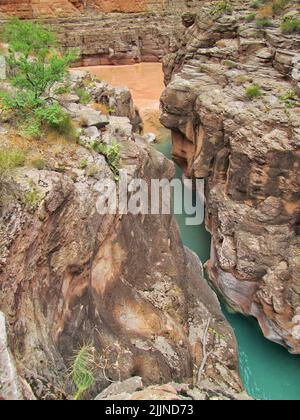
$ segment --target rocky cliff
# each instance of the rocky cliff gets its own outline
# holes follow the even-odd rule
[[[6,317],[8,339],[4,338],[5,330],[2,314],[0,320],[1,348],[0,367],[1,377],[0,396],[5,398],[18,397],[21,388],[24,398],[55,399],[66,398],[73,392],[67,372],[72,355],[85,344],[94,346],[97,383],[91,397],[113,381],[123,380],[136,375],[142,377],[145,385],[166,383],[172,381],[195,383],[199,378],[208,379],[225,390],[240,392],[236,346],[233,332],[222,314],[218,300],[203,278],[202,268],[199,259],[182,245],[178,228],[173,216],[100,215],[96,205],[99,195],[98,183],[113,176],[106,159],[87,146],[95,139],[109,144],[117,140],[122,147],[121,160],[122,169],[130,178],[142,178],[148,182],[153,178],[171,178],[174,173],[174,165],[149,146],[143,138],[134,133],[129,119],[124,114],[131,115],[132,101],[129,92],[116,90],[75,71],[72,75],[72,87],[87,88],[99,105],[82,106],[77,95],[62,95],[60,99],[72,117],[86,126],[80,132],[80,145],[61,139],[48,139],[39,143],[19,139],[27,155],[25,167],[15,171],[6,185],[5,201],[2,195],[0,219],[0,309]],[[18,140],[7,123],[1,130],[1,147],[16,147]],[[95,109],[107,106],[108,93],[124,116],[105,116]],[[15,358],[19,379],[15,377],[13,368],[6,372],[3,360],[11,360],[11,356]]]
[[[179,41],[183,29],[181,16],[183,12],[188,12],[184,20],[184,25],[190,25],[193,20],[193,11],[200,2],[180,0],[173,1],[159,0],[131,1],[111,1],[101,0],[79,1],[58,0],[54,1],[44,0],[3,0],[0,5],[0,19],[6,19],[12,15],[30,19],[45,19],[55,30],[59,35],[62,47],[66,49],[75,48],[79,50],[81,57],[80,65],[119,64],[130,64],[147,61],[154,62],[160,61],[169,52],[174,50]],[[5,21],[1,20],[0,26]]]
[[[299,32],[299,2],[285,2],[278,11],[271,7],[275,2],[268,3],[264,9],[252,10],[249,2],[234,1],[229,9],[220,8],[220,2],[207,2],[202,8],[195,24],[187,30],[181,46],[164,60],[167,88],[162,97],[162,123],[172,130],[174,158],[184,169],[188,176],[206,179],[206,226],[213,236],[211,258],[207,266],[211,281],[216,289],[224,296],[231,307],[244,314],[256,317],[266,337],[287,347],[290,352],[300,353],[300,199],[300,104],[299,99],[300,37],[297,31],[284,30],[283,22],[297,22]]]

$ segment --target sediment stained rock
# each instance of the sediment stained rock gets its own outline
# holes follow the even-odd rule
[[[279,27],[284,14],[289,12],[296,16],[299,9],[295,2],[272,22],[272,27],[260,29],[253,23],[244,21],[250,10],[247,4],[236,1],[232,13],[213,18],[211,12],[213,6],[209,1],[204,5],[195,24],[187,30],[180,48],[165,59],[164,65],[167,88],[162,97],[162,123],[172,130],[174,159],[181,165],[188,176],[206,179],[206,226],[213,236],[211,258],[207,265],[211,281],[231,306],[243,314],[256,316],[266,337],[287,347],[290,352],[300,353],[300,238],[299,234],[300,206],[300,156],[299,79],[298,75],[300,38],[298,34],[284,35]],[[247,96],[253,87],[258,91],[258,97],[254,100]],[[293,100],[292,105],[287,103],[284,98],[292,92]]]

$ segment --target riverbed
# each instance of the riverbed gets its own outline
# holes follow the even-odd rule
[[[238,341],[240,360],[241,376],[245,387],[250,395],[257,399],[270,400],[300,400],[300,356],[290,355],[284,348],[270,342],[263,337],[256,320],[239,315],[233,314],[223,305],[223,310],[225,315],[235,331]],[[145,124],[145,131],[155,133],[158,140],[157,149],[171,160],[171,140],[169,131],[159,124],[159,98],[164,88],[162,66],[158,63],[144,63],[132,66],[101,66],[84,68],[101,79],[117,87],[126,86],[131,90],[134,101],[139,108]],[[210,236],[205,229],[204,225],[197,227],[185,225],[185,215],[177,215],[177,219],[180,227],[183,243],[197,253],[203,263],[209,259],[210,247]],[[176,176],[182,178],[182,173],[178,166]]]

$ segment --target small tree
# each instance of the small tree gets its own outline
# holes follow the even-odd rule
[[[2,40],[9,45],[9,49],[7,60],[10,70],[9,81],[14,88],[14,95],[2,93],[0,98],[2,109],[15,111],[20,120],[30,127],[29,134],[34,135],[38,135],[43,124],[56,126],[58,121],[64,121],[66,117],[59,105],[53,103],[53,98],[49,98],[49,93],[54,84],[63,80],[67,73],[69,66],[76,58],[76,52],[70,52],[63,55],[59,53],[57,37],[50,29],[38,24],[17,19],[13,19],[5,25],[2,35]]]

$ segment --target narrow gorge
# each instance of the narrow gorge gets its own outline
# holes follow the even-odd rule
[[[0,398],[5,399],[72,399],[76,384],[68,372],[78,350],[92,349],[93,381],[85,393],[85,399],[112,400],[190,400],[300,399],[300,201],[300,28],[299,1],[132,1],[125,5],[120,1],[7,1],[0,4],[0,25],[6,26],[8,15],[47,23],[57,35],[63,52],[76,48],[77,56],[66,82],[58,83],[51,93],[69,117],[77,133],[75,144],[65,132],[55,136],[49,132],[39,140],[18,134],[5,110],[0,119],[0,143],[3,150],[22,150],[23,162],[9,174],[10,180],[0,178],[2,200],[0,207]],[[148,187],[153,180],[203,180],[205,187],[205,223],[201,226],[186,226],[186,214],[98,214],[99,196],[107,197],[100,186],[107,178],[117,183],[121,174],[130,179],[142,179]],[[12,92],[4,79],[1,89]],[[136,192],[130,191],[128,198],[135,201]],[[119,154],[118,164],[110,152]],[[0,72],[9,75],[9,67]]]

